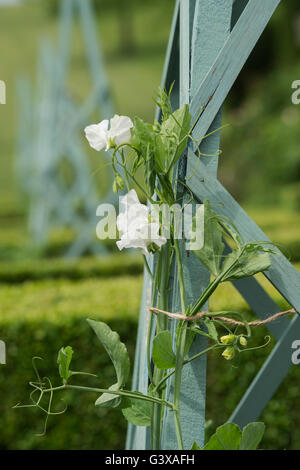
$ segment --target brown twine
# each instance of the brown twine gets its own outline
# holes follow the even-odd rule
[[[210,317],[211,320],[220,320],[227,323],[238,326],[245,326],[245,323],[230,318],[219,316],[215,317],[210,315],[210,311],[202,311],[192,316],[186,316],[180,313],[172,313],[152,307],[148,309],[156,314],[161,313],[168,316],[170,318],[174,318],[180,320],[191,322],[192,321],[196,321],[200,319],[205,316]],[[259,326],[267,324],[281,317],[291,314],[295,314],[297,313],[295,309],[290,309],[285,311],[277,313],[263,320],[259,321],[253,321],[248,323],[249,326]]]

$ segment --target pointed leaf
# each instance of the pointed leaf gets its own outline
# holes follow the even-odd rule
[[[256,450],[263,437],[265,430],[265,424],[261,422],[253,422],[255,423],[250,423],[246,426],[244,428],[242,432],[242,438],[239,447],[240,450]]]
[[[204,446],[203,450],[224,450],[224,447],[223,447],[218,439],[216,434],[214,434],[209,440],[205,446]]]
[[[152,410],[153,406],[152,402],[143,400],[138,400],[130,399],[131,406],[122,409],[122,413],[129,422],[137,426],[150,426],[152,417]]]
[[[156,335],[153,341],[153,350],[152,355],[154,363],[158,368],[163,369],[167,369],[175,367],[176,362],[176,358],[172,346],[172,334],[168,331],[162,331]]]
[[[213,435],[205,446],[203,450],[238,450],[241,439],[242,433],[240,429],[236,424],[232,423],[227,423],[217,428],[216,433]]]
[[[211,338],[212,337],[217,343],[218,341],[218,333],[215,325],[213,321],[212,321],[208,318],[204,318],[204,322],[207,328],[208,332]]]
[[[226,451],[227,450],[236,450],[239,448],[239,444],[241,440],[242,433],[240,429],[236,424],[232,423],[227,423],[217,428],[216,433],[216,435],[220,443]]]
[[[151,151],[150,142],[147,147],[145,166],[145,179],[149,194],[152,196],[154,192],[156,176],[155,169],[155,163],[154,154],[152,150]]]
[[[121,403],[122,397],[121,397],[107,393],[104,393],[96,400],[95,405],[96,406],[107,408],[116,408]],[[119,389],[118,383],[112,385],[109,389],[115,391]]]
[[[59,366],[59,373],[64,382],[66,383],[70,377],[71,377],[72,373],[69,369],[73,354],[73,350],[72,347],[68,346],[67,347],[63,347],[59,350],[58,355],[57,362]]]
[[[175,165],[177,161],[183,152],[187,144],[188,140],[188,134],[190,130],[192,117],[189,111],[187,103],[173,113],[162,123],[161,130],[161,134],[164,145],[168,149],[166,166],[168,170]],[[170,137],[174,135],[174,138]]]
[[[224,271],[228,268],[233,261],[238,259],[237,263],[228,273],[223,279],[223,282],[235,280],[243,278],[254,275],[260,272],[266,271],[270,266],[271,262],[269,253],[260,253],[259,249],[251,251],[247,251],[240,255],[239,252],[235,251],[228,255],[224,261],[222,269]]]
[[[201,450],[201,449],[197,443],[198,442],[194,441],[192,446],[191,449],[192,450]]]
[[[125,385],[129,375],[130,366],[129,357],[126,347],[120,340],[119,335],[115,332],[111,330],[109,326],[102,322],[88,319],[88,322],[94,331],[106,350],[112,361],[115,368],[117,379],[117,383],[119,388]]]
[[[211,210],[209,201],[207,199],[204,203],[204,243],[201,249],[193,251],[195,255],[199,258],[202,264],[216,277],[220,272],[220,266],[224,249],[224,244],[222,240],[222,231],[219,225],[217,217],[215,213]],[[199,229],[198,224],[194,224],[193,230]],[[201,210],[201,206],[200,208],[197,210]]]

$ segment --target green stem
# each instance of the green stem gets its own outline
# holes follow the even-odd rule
[[[152,330],[153,320],[153,313],[154,312],[150,311],[150,315],[148,328],[147,335],[147,363],[148,375],[151,382],[154,386],[154,381],[152,372],[151,355],[151,350],[150,346]],[[155,267],[155,273],[152,288],[151,305],[154,305],[156,296],[157,285],[158,281],[158,276],[160,271],[161,257],[161,250],[158,254],[158,259],[157,264]]]
[[[158,289],[159,293],[158,304],[162,309],[167,308],[168,302],[168,298],[167,291],[169,279],[169,265],[170,261],[169,250],[169,242],[161,248],[159,263],[157,267],[158,279],[159,284]],[[153,411],[151,429],[152,450],[160,450],[161,427],[163,412],[163,407],[159,404],[153,406]],[[164,315],[158,315],[157,320],[157,332],[166,330],[168,326],[167,324],[168,320]],[[154,384],[159,383],[165,375],[165,371],[155,366],[153,374]],[[159,390],[160,396],[163,396],[164,390]]]
[[[186,312],[186,298],[184,284],[184,278],[182,260],[179,244],[178,239],[174,239],[174,246],[177,264],[178,276],[179,281],[180,295],[182,311]]]
[[[227,346],[225,345],[214,344],[214,345],[207,348],[201,351],[195,355],[189,358],[184,361],[183,365],[185,365],[191,362],[201,356],[214,349],[220,348],[222,347],[223,348]],[[163,378],[160,382],[154,389],[153,391],[155,392],[159,390],[162,386],[175,372],[175,368],[171,371],[165,376]]]
[[[186,336],[187,326],[186,322],[183,322],[179,330],[178,345],[176,352],[176,364],[175,368],[174,389],[174,416],[176,432],[179,450],[183,450],[183,443],[181,426],[180,419],[180,396],[182,375],[182,371],[184,363],[185,352],[186,342]],[[177,264],[178,276],[180,291],[181,306],[181,310],[186,314],[186,298],[184,284],[184,278],[182,260],[178,239],[174,239],[174,245]]]
[[[159,398],[146,395],[136,392],[129,391],[125,390],[114,390],[89,387],[66,384],[64,385],[44,390],[40,389],[43,393],[51,393],[54,391],[62,390],[71,389],[89,392],[105,393],[109,393],[110,395],[125,396],[129,398],[136,399],[140,399],[146,401],[152,402],[156,404],[164,405],[173,409],[173,404]]]
[[[143,256],[144,264],[145,267],[152,281],[153,283],[154,281],[154,277],[149,266],[147,259],[145,255],[141,255]]]
[[[197,301],[194,306],[191,310],[190,315],[192,316],[196,314],[206,302],[210,297],[212,294],[230,271],[238,262],[241,256],[243,255],[245,248],[243,248],[240,253],[238,257],[231,263],[229,267],[212,281],[205,290],[201,296]]]

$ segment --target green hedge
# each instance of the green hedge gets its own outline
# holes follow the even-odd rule
[[[47,435],[43,437],[35,436],[43,429],[43,416],[35,409],[11,409],[18,402],[27,403],[30,389],[27,382],[34,378],[31,363],[32,356],[37,355],[45,359],[40,363],[41,373],[49,375],[54,384],[59,384],[56,362],[57,351],[63,345],[71,345],[75,351],[74,358],[74,368],[97,373],[99,378],[76,378],[76,382],[99,386],[109,386],[114,379],[114,371],[107,356],[84,318],[70,317],[68,321],[55,323],[44,320],[32,322],[19,320],[1,323],[1,335],[7,343],[8,355],[7,366],[1,366],[0,386],[2,398],[0,404],[0,449],[123,449],[127,424],[118,410],[95,409],[94,404],[97,394],[67,392],[56,397],[57,407],[63,406],[58,399],[64,397],[68,405],[68,409],[64,415],[49,418]],[[238,363],[231,364],[220,358],[218,354],[208,355],[207,419],[213,419],[211,431],[218,425],[226,421],[272,347],[273,343],[264,350],[244,353]],[[300,370],[294,366],[262,416],[267,426],[267,431],[262,446],[266,449],[299,449],[300,435],[300,411],[298,405]],[[136,322],[125,316],[110,321],[110,326],[119,332],[122,339],[127,345],[133,359],[136,333]],[[264,342],[265,331],[257,329],[255,342]],[[95,320],[100,317],[94,315]]]
[[[47,435],[42,438],[35,435],[43,430],[44,416],[35,409],[11,409],[17,402],[28,403],[30,388],[27,381],[34,379],[31,363],[31,358],[36,355],[46,359],[40,364],[41,373],[49,375],[54,384],[59,384],[56,360],[58,350],[64,345],[71,345],[74,350],[74,368],[93,372],[98,374],[99,379],[91,378],[76,378],[76,383],[83,383],[95,386],[110,386],[115,379],[113,369],[110,362],[91,329],[83,318],[71,318],[64,324],[54,324],[48,321],[32,322],[19,321],[1,324],[1,336],[7,343],[7,366],[1,366],[0,385],[1,392],[0,413],[0,449],[119,449],[124,447],[124,438],[126,430],[126,424],[119,411],[95,408],[94,404],[97,394],[68,392],[56,397],[58,410],[63,406],[59,399],[63,397],[68,405],[68,411],[63,415],[49,418]],[[133,356],[136,332],[136,322],[128,319],[121,322],[121,318],[110,322],[112,328],[117,329],[128,347],[131,357]]]
[[[95,386],[109,386],[115,378],[113,368],[107,356],[83,316],[70,314],[68,318],[57,315],[57,322],[50,321],[41,317],[29,321],[19,318],[8,318],[0,323],[0,337],[7,342],[7,366],[1,366],[0,385],[1,394],[0,409],[0,449],[120,449],[124,447],[126,423],[118,410],[95,409],[94,404],[97,394],[70,392],[56,396],[57,407],[63,406],[59,400],[63,396],[69,407],[64,415],[49,418],[47,436],[41,437],[35,436],[43,429],[43,416],[35,409],[11,409],[17,402],[28,403],[29,390],[28,381],[34,378],[31,362],[31,358],[36,355],[45,359],[40,364],[41,374],[47,374],[55,385],[59,383],[56,361],[57,352],[62,345],[71,345],[74,350],[74,368],[97,373],[99,378],[75,378],[77,383],[83,383]],[[274,344],[273,342],[265,349],[243,353],[235,364],[229,363],[220,358],[220,354],[210,354],[208,361],[207,396],[207,419],[212,420],[211,431],[226,421]],[[299,449],[300,435],[300,411],[298,405],[300,371],[298,367],[293,367],[273,399],[269,404],[262,417],[268,427],[262,446],[266,449]],[[135,319],[130,318],[125,310],[109,321],[110,326],[119,332],[122,339],[127,346],[133,359],[136,336],[137,314]],[[263,343],[266,330],[256,328],[255,339],[249,346]],[[102,319],[101,314],[91,315],[95,319]]]
[[[95,409],[94,402],[98,396],[91,394],[69,392],[64,396],[69,407],[65,415],[50,418],[47,435],[43,437],[37,437],[43,426],[43,418],[37,410],[23,409],[15,410],[11,407],[19,402],[27,403],[30,389],[28,381],[34,379],[31,363],[32,356],[39,356],[45,359],[41,366],[41,373],[49,375],[54,384],[58,383],[56,356],[61,346],[71,345],[74,350],[74,369],[98,373],[99,378],[76,378],[77,383],[88,383],[95,386],[109,386],[114,379],[114,371],[109,359],[85,320],[88,317],[108,321],[112,328],[118,331],[133,358],[136,336],[136,330],[142,283],[142,277],[123,276],[110,278],[73,280],[67,279],[47,279],[19,284],[0,284],[0,338],[7,343],[7,366],[0,366],[0,449],[119,449],[124,447],[126,424],[121,414],[116,410]],[[239,361],[233,365],[220,358],[218,354],[208,355],[207,419],[213,421],[210,431],[226,421],[273,346],[274,340],[267,348],[242,354]],[[299,449],[300,435],[300,411],[298,405],[300,370],[294,365],[261,418],[266,422],[267,430],[263,445],[265,449]],[[215,308],[223,308],[245,309],[245,305],[233,289],[224,285],[214,299]],[[255,338],[249,346],[263,343],[267,330],[255,329]],[[277,297],[283,309],[285,304]]]
[[[48,279],[59,279],[63,278],[74,279],[83,279],[95,277],[105,278],[113,276],[132,275],[136,275],[141,273],[143,269],[142,257],[134,255],[118,254],[113,255],[109,255],[100,257],[88,257],[72,260],[58,258],[54,259],[32,260],[22,260],[13,262],[2,262],[0,265],[0,283],[20,283],[26,281]]]

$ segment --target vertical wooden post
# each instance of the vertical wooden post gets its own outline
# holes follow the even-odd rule
[[[230,32],[232,8],[232,2],[227,0],[217,2],[213,0],[205,1],[183,0],[180,5],[180,104],[190,104],[197,89],[216,58]],[[204,442],[205,418],[206,368],[206,357],[204,356],[184,367],[182,381],[181,416],[184,445],[186,449],[190,449],[195,439],[202,446]],[[188,304],[193,302],[209,284],[209,274],[196,257],[189,255],[184,248],[184,241],[181,245],[187,300]],[[172,412],[167,410],[165,416],[163,434],[162,449],[176,449],[177,443]],[[200,152],[211,155],[217,155],[219,148],[220,132],[215,132],[213,135],[203,141],[200,146]],[[172,311],[178,311],[180,307],[177,273],[175,273],[172,291]],[[188,155],[188,150],[181,160],[178,170],[178,179],[185,182],[190,176],[186,171]],[[211,173],[217,175],[218,157],[201,157]],[[191,356],[205,347],[206,341],[198,336],[194,341],[190,352]],[[220,110],[211,126],[209,132],[214,131],[220,127],[221,121],[221,112]],[[173,391],[173,380],[167,388],[168,400]],[[183,204],[189,199],[189,195],[185,195],[183,190]],[[172,328],[174,334],[177,325],[173,323]],[[198,118],[194,114],[193,121]],[[179,184],[178,192],[182,191]],[[193,428],[193,433],[189,432]]]

